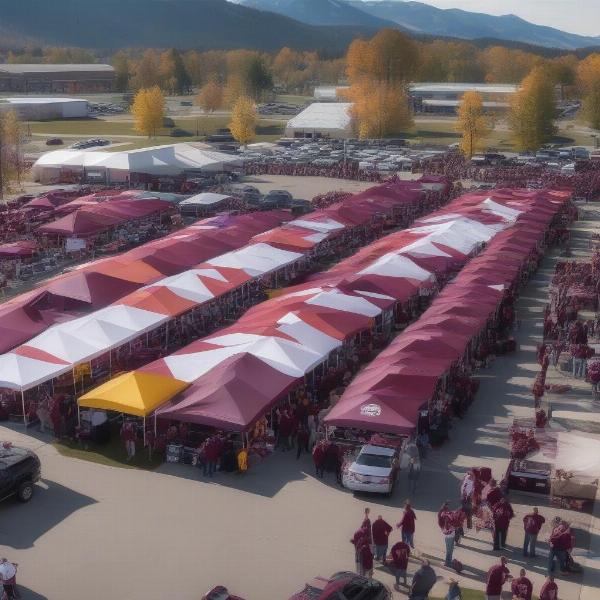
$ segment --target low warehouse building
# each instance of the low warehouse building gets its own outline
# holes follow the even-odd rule
[[[352,103],[313,103],[287,123],[285,135],[290,138],[322,138],[345,139],[353,137],[353,127],[351,111]]]
[[[88,101],[83,99],[69,98],[12,97],[0,99],[0,111],[14,110],[22,120],[37,121],[76,118],[87,118],[89,111]]]
[[[106,64],[0,64],[0,92],[25,93],[57,93],[61,94],[98,93],[109,92],[113,90],[115,75],[114,67]]]
[[[129,151],[115,152],[76,150],[59,150],[46,153],[37,160],[32,169],[34,180],[43,183],[57,183],[83,181],[90,181],[106,183],[130,183],[133,175],[140,175],[154,177],[169,176],[174,177],[183,175],[194,176],[207,172],[220,173],[236,170],[243,165],[243,160],[236,156],[199,148],[189,142],[171,145],[159,146]]]

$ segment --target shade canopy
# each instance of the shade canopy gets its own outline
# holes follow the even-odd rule
[[[186,388],[188,384],[184,382],[152,373],[130,372],[118,376],[79,398],[78,403],[83,407],[114,411],[141,417],[146,417],[156,409],[167,398],[171,398]]]

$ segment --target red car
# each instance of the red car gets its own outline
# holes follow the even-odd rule
[[[392,591],[379,581],[362,576],[352,572],[340,572],[333,575],[328,579],[319,576],[306,584],[305,589],[292,596],[289,600],[392,600]]]
[[[231,595],[225,587],[221,586],[216,586],[202,597],[201,600],[245,600],[242,598],[237,596]]]

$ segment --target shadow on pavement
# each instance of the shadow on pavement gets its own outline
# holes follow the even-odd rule
[[[31,548],[40,537],[75,512],[96,502],[95,500],[52,481],[45,480],[42,484],[36,486],[35,492],[32,500],[26,504],[19,503],[16,499],[8,499],[3,504],[3,517],[0,526],[0,544],[17,549],[24,549]]]

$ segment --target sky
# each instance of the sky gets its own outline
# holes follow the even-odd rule
[[[441,8],[458,8],[470,11],[487,13],[497,15],[514,14],[534,23],[551,26],[566,31],[583,35],[600,36],[600,0],[418,0]]]

